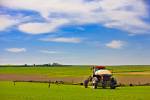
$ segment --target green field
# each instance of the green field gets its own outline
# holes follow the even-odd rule
[[[0,99],[3,100],[149,100],[150,96],[150,86],[146,86],[130,87],[120,87],[114,90],[108,89],[99,89],[95,90],[91,88],[88,88],[86,89],[81,86],[65,85],[53,85],[53,83],[49,89],[47,83],[16,83],[15,87],[13,84],[13,82],[0,82]]]
[[[73,76],[77,77],[80,76],[89,75],[91,74],[91,70],[90,67],[0,67],[0,74],[16,74],[21,75],[19,74],[24,75],[43,75],[60,77],[66,77],[71,76],[75,77]]]
[[[118,87],[118,88],[114,90],[108,89],[102,89],[100,88],[95,90],[90,87],[86,89],[82,86],[76,85],[57,85],[51,84],[51,88],[48,88],[48,83],[39,83],[17,82],[15,86],[13,82],[9,81],[0,81],[0,100],[85,100],[83,99],[92,100],[149,100],[150,96],[150,86],[143,86],[123,87]],[[0,67],[0,74],[25,75],[38,75],[52,77],[82,77],[91,75],[92,71],[90,66],[67,66],[59,67],[61,66],[53,67],[12,67],[8,66],[10,67]],[[114,75],[117,76],[125,75],[126,76],[132,76],[133,78],[137,76],[139,77],[139,75],[143,77],[150,77],[150,74],[145,74],[141,75],[142,74],[137,75],[127,74],[130,73],[135,72],[139,73],[147,72],[145,73],[150,73],[150,66],[107,66],[107,69],[113,71]],[[126,74],[118,74],[120,73],[128,73]]]
[[[92,72],[91,67],[92,66],[68,66],[66,67],[0,67],[0,74],[16,74],[21,75],[19,74],[24,75],[45,75],[51,77],[79,77],[87,76],[91,75]],[[118,73],[122,73],[135,72],[146,72],[150,73],[150,66],[107,66],[107,69],[111,70],[114,74],[119,75]],[[135,76],[137,76],[136,74]]]

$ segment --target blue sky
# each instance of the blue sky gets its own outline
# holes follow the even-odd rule
[[[150,46],[150,6],[149,8],[150,2],[147,0],[64,0],[28,0],[30,1],[22,0],[1,0],[0,3],[0,64],[39,64],[57,62],[63,64],[89,64],[108,65],[141,64],[150,64],[150,52],[149,54]]]

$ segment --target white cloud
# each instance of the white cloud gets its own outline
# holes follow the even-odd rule
[[[40,39],[41,41],[48,42],[56,42],[69,43],[78,43],[82,42],[82,39],[78,38],[71,37],[71,38],[62,37],[59,37],[55,38],[46,38]]]
[[[18,22],[12,19],[8,16],[4,15],[6,16],[3,15],[0,15],[0,31],[3,31],[12,26],[16,24]]]
[[[111,42],[106,44],[106,47],[114,49],[118,49],[122,48],[125,44],[125,42],[123,41],[118,40],[115,40],[111,41]]]
[[[1,14],[0,12],[0,31],[4,31],[14,26],[17,26],[21,24],[22,23],[24,23],[32,20],[34,19],[30,16],[25,16],[21,14],[15,15],[16,16],[11,16],[7,14]]]
[[[51,32],[55,31],[58,28],[64,25],[69,24],[75,24],[79,25],[84,24],[90,24],[94,23],[105,26],[105,27],[109,28],[113,28],[130,32],[130,33],[135,34],[147,33],[150,29],[150,27],[149,29],[150,24],[143,20],[144,18],[148,18],[148,12],[146,3],[142,0],[89,0],[91,1],[83,0],[33,0],[27,0],[29,1],[23,0],[10,0],[1,0],[1,1],[0,5],[11,9],[15,9],[19,10],[20,9],[34,11],[39,12],[41,15],[47,22],[43,23],[36,22],[36,23],[29,22],[19,26],[19,29],[25,32],[33,34],[37,34]],[[61,18],[67,19],[67,24],[66,22],[59,24],[59,20],[63,19]],[[58,24],[56,23],[54,18],[58,19]],[[36,28],[40,27],[41,26],[42,26],[41,30]]]
[[[47,50],[40,50],[41,53],[50,54],[57,54],[61,52]]]
[[[8,49],[4,49],[9,52],[16,53],[26,52],[26,49],[24,48],[6,48]]]
[[[60,27],[68,22],[66,21],[68,20],[62,19],[57,19],[59,20],[54,20],[51,22],[41,23],[37,22],[39,23],[36,22],[32,23],[27,23],[19,25],[19,30],[25,32],[25,33],[34,34],[38,34],[52,32],[56,31],[58,27]]]

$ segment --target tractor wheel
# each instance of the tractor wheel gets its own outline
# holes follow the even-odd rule
[[[97,77],[93,77],[92,80],[92,84],[94,89],[97,89],[98,85],[98,81]]]
[[[111,89],[115,89],[117,87],[115,85],[111,85],[110,88]]]
[[[98,83],[93,83],[93,88],[96,89],[97,89]]]
[[[111,89],[115,89],[117,84],[117,82],[113,77],[110,82],[110,87]]]
[[[113,83],[110,83],[110,89],[115,89],[116,87],[117,86]]]
[[[102,82],[102,88],[105,89],[106,87],[106,82]]]
[[[88,82],[90,81],[86,80],[84,82],[84,87],[87,88],[88,88]]]
[[[85,88],[88,88],[87,84],[86,86],[85,84]]]
[[[116,88],[116,84],[112,83],[110,83],[110,89],[115,89]]]

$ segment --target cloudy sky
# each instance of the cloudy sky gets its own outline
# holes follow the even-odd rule
[[[64,64],[97,64],[101,65],[140,64],[150,64],[150,1],[148,0],[0,0],[0,64],[38,64],[56,62]]]

